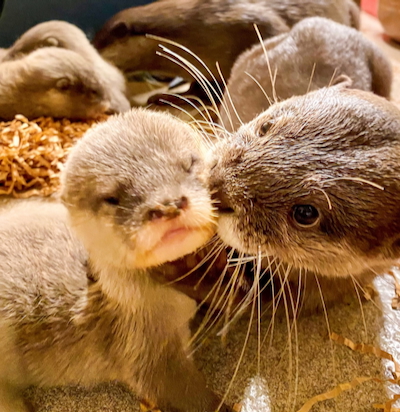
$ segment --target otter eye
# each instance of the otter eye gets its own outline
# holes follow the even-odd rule
[[[200,159],[194,155],[192,155],[188,161],[183,164],[183,167],[186,172],[189,173],[192,171],[193,167],[198,161]]]
[[[272,123],[270,122],[266,122],[262,124],[259,130],[259,136],[265,136],[268,132],[272,126]]]
[[[62,90],[60,91],[65,91],[70,89],[71,85],[70,81],[66,78],[61,78],[63,79],[59,79],[56,84],[57,89]]]
[[[99,91],[98,91],[94,89],[89,89],[88,91],[89,97],[95,99],[93,98],[98,98],[100,94]]]
[[[104,202],[110,205],[114,206],[118,206],[120,202],[118,198],[117,197],[109,196],[111,197],[107,197],[103,199]]]
[[[310,205],[296,205],[293,209],[293,218],[298,225],[304,227],[311,227],[318,223],[320,215],[318,210],[314,206]]]

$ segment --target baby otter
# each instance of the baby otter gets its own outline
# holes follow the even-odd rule
[[[16,114],[22,114],[29,118],[36,118],[42,116],[65,117],[75,119],[95,118],[109,110],[110,104],[106,97],[105,89],[99,80],[87,66],[87,61],[76,53],[68,50],[53,48],[44,48],[35,51],[19,60],[1,63],[0,68],[0,119],[13,119]]]
[[[386,272],[400,256],[400,189],[398,177],[400,173],[400,112],[396,107],[383,98],[368,92],[349,89],[348,85],[343,84],[319,90],[275,104],[220,143],[215,150],[215,161],[210,174],[210,188],[215,191],[220,214],[218,233],[224,241],[243,252],[264,254],[278,258],[283,265],[283,277],[287,276],[295,292],[299,286],[306,287],[305,305],[312,309],[320,305],[319,282],[326,302],[341,300],[351,288],[368,284],[374,276]]]
[[[275,98],[279,100],[306,93],[339,81],[341,76],[346,75],[352,79],[352,87],[374,92],[389,99],[392,79],[391,64],[380,49],[356,30],[321,17],[311,17],[303,20],[295,25],[290,32],[265,41],[245,52],[237,59],[228,82],[221,109],[221,122],[229,131],[236,130],[243,123],[249,122],[260,113],[268,108],[270,104],[266,94],[272,102]],[[265,48],[268,58],[267,62],[264,50]],[[232,102],[236,110],[233,110]]]
[[[39,24],[33,27],[23,34],[4,54],[1,59],[3,61],[16,60],[33,51],[39,48],[48,47],[58,47],[74,51],[86,59],[92,64],[93,76],[98,78],[105,90],[106,97],[110,102],[110,106],[109,111],[116,112],[123,112],[130,109],[130,105],[128,100],[125,79],[123,75],[115,66],[104,60],[90,43],[82,30],[72,24],[62,21],[49,21]]]
[[[220,400],[206,385],[204,379],[187,356],[188,321],[195,311],[195,305],[188,297],[151,279],[147,272],[150,267],[192,252],[212,236],[215,226],[212,207],[205,180],[202,145],[192,128],[169,115],[142,110],[135,110],[113,118],[89,131],[71,152],[63,175],[61,196],[66,208],[60,204],[25,203],[0,214],[0,238],[2,245],[0,264],[0,352],[5,366],[0,370],[1,412],[27,411],[19,392],[28,385],[46,386],[72,384],[92,385],[100,382],[116,380],[124,382],[139,396],[155,402],[163,411],[198,412],[215,412]],[[67,224],[67,209],[73,230]]]
[[[303,18],[317,15],[328,17],[343,24],[358,26],[359,10],[352,0],[325,0],[321,1],[301,0],[259,0],[255,1],[245,0],[236,1],[224,0],[182,0],[178,2],[171,0],[161,0],[144,6],[134,7],[121,11],[111,18],[95,36],[94,44],[105,58],[111,61],[124,72],[147,71],[160,75],[180,76],[189,81],[193,80],[187,70],[155,53],[159,51],[158,42],[145,37],[146,34],[152,34],[172,40],[186,47],[202,59],[213,74],[219,78],[216,62],[218,62],[224,77],[228,78],[232,67],[237,57],[246,49],[258,41],[252,24],[257,24],[264,38],[268,38],[288,31],[290,27]],[[198,67],[210,81],[211,75],[194,59],[188,57],[189,61]]]

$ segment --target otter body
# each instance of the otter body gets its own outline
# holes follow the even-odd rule
[[[220,210],[219,233],[223,240],[243,252],[268,254],[282,263],[281,279],[289,279],[295,294],[299,289],[305,289],[304,305],[312,308],[321,306],[318,282],[321,286],[326,303],[343,299],[348,291],[369,283],[374,276],[388,270],[400,256],[399,242],[400,236],[400,189],[398,177],[400,170],[400,111],[386,100],[369,92],[348,89],[343,83],[275,104],[232,135],[223,139],[215,151],[215,163],[211,175],[211,190],[216,192]]]
[[[110,104],[104,88],[99,80],[87,67],[87,61],[76,53],[68,50],[53,48],[44,48],[35,51],[19,60],[1,63],[0,68],[0,119],[13,119],[16,114],[22,114],[30,119],[44,116],[63,117],[79,119],[95,118],[108,111]]]
[[[130,109],[130,105],[128,100],[125,79],[123,75],[116,67],[104,60],[90,43],[82,30],[72,24],[62,21],[49,21],[36,25],[23,34],[11,47],[0,54],[0,61],[5,61],[16,60],[26,55],[39,48],[48,47],[55,47],[62,48],[76,52],[90,63],[93,73],[93,77],[98,78],[105,90],[106,97],[110,102],[110,106],[109,110],[115,112],[123,112]]]
[[[236,130],[243,123],[249,122],[260,113],[268,108],[270,104],[267,97],[273,102],[275,97],[278,101],[297,95],[301,95],[336,82],[344,75],[352,79],[352,87],[376,93],[389,99],[392,80],[391,64],[384,54],[358,31],[325,18],[313,17],[304,20],[296,24],[289,33],[264,41],[264,45],[257,45],[242,54],[235,63],[227,85],[221,109],[221,123],[229,130]],[[268,57],[268,62],[264,52],[264,47]],[[233,110],[232,103],[237,111]]]
[[[4,244],[0,266],[0,353],[6,361],[0,372],[0,405],[3,412],[26,412],[20,390],[30,385],[94,384],[112,380],[123,381],[140,397],[153,401],[165,411],[215,412],[220,400],[206,385],[202,376],[187,357],[188,321],[195,313],[195,303],[184,295],[153,280],[148,274],[148,268],[191,252],[212,236],[214,230],[211,203],[204,180],[201,144],[192,128],[169,116],[139,110],[111,119],[88,132],[70,154],[63,176],[62,200],[66,205],[29,202],[8,209],[0,215],[0,238]]]
[[[189,80],[193,80],[187,70],[164,58],[156,55],[159,42],[146,38],[147,33],[167,38],[181,44],[200,57],[215,76],[219,78],[216,62],[219,64],[224,77],[228,78],[232,67],[238,55],[258,41],[252,24],[256,23],[265,39],[288,31],[291,26],[305,17],[316,16],[325,16],[344,24],[358,26],[359,9],[351,0],[338,0],[306,1],[287,0],[283,2],[278,0],[264,0],[254,1],[244,0],[232,2],[227,0],[186,0],[177,2],[172,0],[162,0],[143,6],[135,7],[119,12],[107,22],[95,37],[94,44],[105,58],[111,61],[124,72],[147,71],[157,74],[182,77]],[[195,60],[181,50],[172,48],[198,67],[210,81],[211,75]]]

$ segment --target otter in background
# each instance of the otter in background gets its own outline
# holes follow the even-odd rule
[[[264,38],[269,38],[288,31],[296,23],[304,18],[312,16],[324,16],[346,25],[358,27],[359,11],[353,0],[326,0],[317,2],[309,0],[260,0],[256,1],[242,0],[233,2],[226,0],[184,0],[177,2],[173,0],[162,0],[143,6],[129,8],[118,13],[107,22],[95,37],[94,44],[105,58],[113,63],[124,72],[145,71],[169,77],[179,76],[190,81],[194,80],[187,70],[156,54],[159,49],[157,41],[147,38],[146,34],[161,36],[178,43],[187,48],[201,59],[218,79],[217,61],[225,78],[229,77],[232,66],[239,55],[258,40],[252,24],[257,24]],[[189,56],[185,56],[202,71],[208,79],[212,80],[210,74],[194,59]],[[172,47],[181,54],[182,50]]]
[[[321,306],[320,286],[326,304],[343,300],[351,293],[356,296],[355,289],[362,289],[378,274],[383,274],[400,258],[400,189],[398,177],[400,173],[400,111],[385,99],[372,93],[348,88],[346,83],[319,90],[272,105],[269,109],[222,140],[216,148],[210,174],[210,189],[216,193],[216,203],[220,213],[218,233],[223,240],[240,251],[251,254],[265,254],[278,260],[275,280],[289,283],[294,297],[300,290],[304,307],[312,310]]]
[[[110,102],[110,106],[109,110],[113,112],[123,112],[130,109],[130,105],[128,100],[125,79],[122,73],[114,66],[110,63],[104,60],[90,43],[83,31],[74,25],[63,21],[49,21],[36,25],[23,34],[11,47],[0,54],[0,61],[7,61],[19,59],[37,49],[45,47],[56,47],[70,50],[76,52],[91,63],[94,77],[100,81],[106,93],[106,97]]]
[[[13,119],[16,114],[22,114],[28,118],[32,119],[42,116],[64,117],[72,119],[85,119],[98,117],[109,110],[110,104],[102,83],[87,66],[87,61],[82,57],[73,51],[56,48],[41,48],[18,60],[0,63],[0,118],[7,120]]]
[[[378,47],[353,28],[347,27],[325,18],[314,17],[305,19],[294,26],[290,32],[265,41],[245,52],[237,59],[227,84],[221,108],[220,122],[230,131],[236,130],[242,123],[246,123],[268,108],[275,99],[279,101],[333,84],[345,76],[352,79],[352,87],[373,92],[389,99],[392,80],[391,64]]]

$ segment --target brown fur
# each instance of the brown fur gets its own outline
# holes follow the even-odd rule
[[[62,199],[66,206],[73,229],[69,228],[66,209],[60,204],[23,203],[0,214],[0,238],[2,245],[0,264],[0,354],[9,361],[6,369],[0,369],[1,412],[26,412],[19,391],[29,385],[60,385],[77,383],[89,385],[112,380],[122,381],[139,395],[157,403],[166,412],[215,412],[220,400],[206,385],[202,376],[187,356],[188,321],[195,311],[195,304],[184,295],[151,279],[147,271],[149,267],[193,251],[212,235],[214,228],[211,203],[205,182],[201,143],[192,128],[168,115],[136,110],[111,119],[88,132],[70,154],[63,177]]]
[[[130,105],[126,96],[127,94],[125,79],[121,72],[114,66],[103,59],[90,43],[82,30],[72,24],[62,21],[48,21],[39,24],[33,27],[23,34],[9,49],[5,51],[4,55],[0,55],[0,61],[7,61],[19,59],[25,55],[39,48],[48,47],[57,47],[67,49],[75,52],[87,60],[90,64],[95,77],[98,78],[105,90],[106,97],[110,102],[109,112],[122,112],[130,109]]]
[[[221,109],[221,123],[229,130],[235,130],[243,123],[249,122],[260,113],[268,108],[270,104],[264,93],[266,93],[273,103],[275,94],[278,101],[297,95],[301,95],[336,82],[344,75],[351,78],[353,88],[374,92],[389,99],[392,80],[391,64],[382,52],[371,42],[356,30],[342,25],[324,18],[314,17],[303,20],[296,24],[289,33],[264,41],[264,46],[266,50],[271,71],[269,71],[268,64],[262,45],[257,45],[245,52],[237,59],[228,82]],[[231,99],[239,117],[238,118],[232,107]],[[259,82],[260,86],[249,76],[253,77]]]
[[[95,37],[94,43],[104,57],[111,61],[124,72],[133,71],[148,71],[158,74],[177,76],[192,80],[187,71],[166,59],[156,55],[159,42],[146,38],[144,34],[152,34],[170,39],[188,48],[202,59],[213,73],[217,77],[216,61],[220,65],[223,75],[227,78],[238,55],[258,41],[252,23],[257,24],[264,38],[268,38],[287,31],[294,24],[303,18],[316,15],[328,17],[347,25],[351,25],[350,9],[356,6],[349,0],[304,1],[292,0],[260,0],[256,1],[242,0],[233,2],[226,0],[182,0],[178,2],[171,0],[162,0],[143,6],[127,9],[117,14],[108,21]],[[210,78],[209,74],[203,69],[205,75]],[[194,63],[193,58],[188,59]],[[179,50],[179,54],[185,54]]]
[[[277,257],[289,271],[288,275],[294,291],[306,285],[304,305],[313,308],[322,305],[315,276],[320,280],[326,302],[342,300],[348,291],[355,288],[352,278],[364,287],[376,275],[389,269],[400,256],[400,193],[398,176],[400,172],[400,111],[388,101],[371,93],[348,89],[343,84],[320,90],[276,104],[221,142],[215,151],[215,164],[211,172],[211,189],[217,192],[221,214],[219,222],[219,233],[222,239],[243,252],[257,253],[259,245],[264,254]],[[302,227],[297,224],[294,215],[295,205],[313,205],[320,213],[315,225]]]
[[[109,109],[110,104],[106,96],[105,90],[100,81],[87,66],[87,61],[76,53],[68,50],[53,48],[44,48],[35,51],[20,60],[0,63],[0,119],[12,119],[17,114],[22,114],[29,118],[44,116],[63,117],[79,119],[95,118],[104,113]]]

